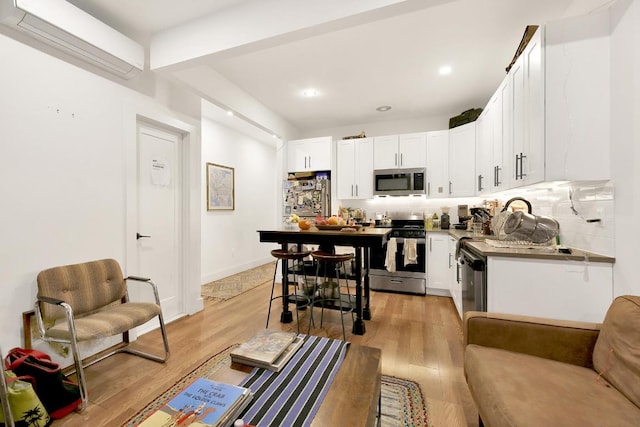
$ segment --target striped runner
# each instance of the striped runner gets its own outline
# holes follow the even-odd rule
[[[255,368],[240,385],[251,389],[254,394],[252,402],[242,416],[246,424],[266,426],[306,426],[310,425],[344,359],[348,343],[343,341],[321,337],[311,336],[306,336],[302,346],[282,370],[278,373],[261,368]]]

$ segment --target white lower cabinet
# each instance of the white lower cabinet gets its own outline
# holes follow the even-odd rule
[[[487,312],[493,312],[524,315],[557,319],[602,323],[607,310],[613,299],[613,264],[596,262],[561,260],[550,260],[495,257],[488,257],[487,278]]]
[[[427,294],[431,295],[450,296],[450,288],[449,281],[450,277],[448,265],[449,255],[448,247],[449,243],[449,237],[447,233],[443,232],[432,232],[427,234],[427,246],[426,250],[427,264]]]
[[[462,288],[461,286],[459,270],[460,266],[456,257],[456,250],[458,241],[456,238],[449,236],[448,249],[448,273],[449,277],[450,293],[459,316],[462,318]]]

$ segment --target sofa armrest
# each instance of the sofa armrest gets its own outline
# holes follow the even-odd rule
[[[471,311],[466,313],[464,317],[464,343],[465,347],[472,344],[517,352],[591,368],[593,367],[592,354],[600,329],[601,324],[585,322],[569,321],[514,315]]]

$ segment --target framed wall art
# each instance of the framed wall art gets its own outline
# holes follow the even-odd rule
[[[224,210],[235,210],[234,179],[234,168],[211,163],[206,163],[207,190],[207,211]]]

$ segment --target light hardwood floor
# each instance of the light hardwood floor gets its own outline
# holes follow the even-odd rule
[[[166,364],[160,364],[127,354],[115,355],[86,368],[90,399],[89,407],[81,413],[73,413],[63,419],[54,422],[52,426],[118,426],[190,371],[212,355],[235,343],[240,343],[265,326],[270,288],[269,284],[263,285],[225,302],[215,303],[205,302],[205,309],[197,314],[177,320],[167,326],[172,356]],[[382,348],[382,373],[414,380],[420,384],[426,399],[431,424],[435,427],[478,426],[477,413],[464,379],[462,365],[463,356],[461,323],[451,300],[443,297],[403,295],[394,293],[372,292],[371,302],[372,320],[366,322],[366,335],[358,336],[350,333],[350,318],[346,317],[347,339],[353,343]],[[323,329],[313,328],[312,334],[336,337],[341,337],[339,314],[334,311],[326,310]],[[135,345],[145,349],[160,352],[161,340],[159,332],[154,331],[139,338]],[[280,302],[275,300],[269,327],[295,331],[295,311],[293,324],[279,324]],[[306,312],[301,312],[301,332],[307,333]]]

